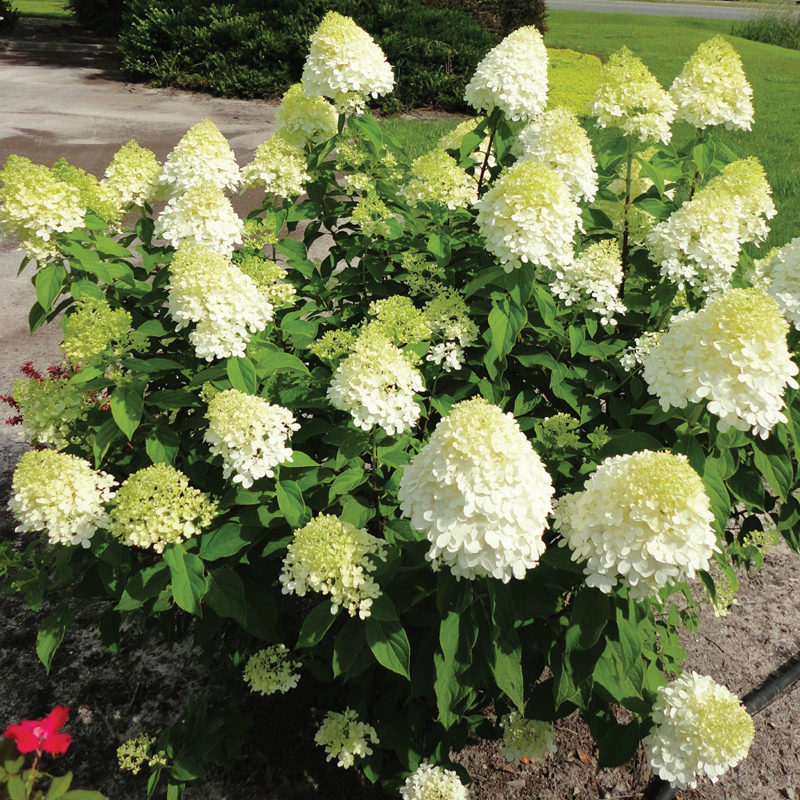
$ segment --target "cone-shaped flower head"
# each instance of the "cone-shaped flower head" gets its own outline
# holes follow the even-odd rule
[[[302,83],[297,83],[290,87],[284,95],[276,115],[277,130],[287,142],[302,150],[307,144],[326,141],[337,134],[338,120],[335,108],[320,95],[311,96],[305,95]]]
[[[567,306],[577,303],[585,302],[591,311],[601,316],[602,324],[616,325],[615,313],[625,313],[626,307],[619,299],[619,291],[623,278],[623,274],[620,249],[616,239],[605,239],[591,244],[572,264],[559,268],[556,273],[556,279],[551,286],[553,294],[563,300]]]
[[[487,54],[479,64],[465,91],[465,101],[478,111],[485,111],[488,116],[495,107],[502,109],[510,120],[531,120],[542,112],[547,103],[548,85],[547,75],[548,57],[541,35],[534,26],[525,26],[513,32]]]
[[[243,357],[251,334],[264,329],[273,316],[273,307],[260,291],[254,281],[234,266],[228,258],[203,247],[181,244],[170,265],[171,276],[169,284],[168,311],[180,330],[192,323],[198,323],[189,336],[198,357],[211,361],[216,358]]]
[[[789,327],[776,302],[759,289],[732,289],[712,299],[698,312],[683,311],[671,320],[669,329],[644,358],[644,378],[651,393],[657,395],[663,409],[708,401],[708,411],[718,417],[717,426],[722,433],[731,427],[767,438],[772,427],[779,422],[786,422],[783,396],[786,385],[797,388],[796,376],[798,369],[787,348],[786,337]]]
[[[63,318],[64,338],[61,347],[65,357],[71,364],[88,366],[98,362],[105,351],[110,348],[124,348],[128,341],[132,318],[130,313],[121,308],[112,309],[107,301],[86,295],[77,305],[77,311]]]
[[[276,644],[261,650],[250,657],[245,668],[243,678],[253,691],[265,695],[272,694],[279,691],[284,693],[297,686],[299,675],[295,672],[301,664],[288,656],[289,650],[284,644]]]
[[[772,252],[763,262],[757,276],[764,288],[777,303],[785,317],[796,329],[800,331],[800,236],[783,247]]]
[[[303,69],[302,80],[305,93],[310,96],[319,95],[331,98],[340,110],[353,109],[357,111],[363,108],[366,97],[370,95],[374,98],[391,92],[394,87],[394,73],[383,52],[368,33],[356,25],[354,20],[329,10],[310,39],[310,50]]]
[[[521,161],[533,160],[540,161],[558,172],[568,187],[575,201],[585,200],[592,201],[597,191],[597,166],[588,136],[579,123],[573,111],[565,107],[560,107],[550,111],[546,111],[522,130],[512,148],[512,153]]]
[[[441,204],[447,206],[450,210],[471,205],[476,198],[476,189],[474,181],[457,163],[454,159],[443,150],[435,149],[414,160],[409,178],[400,189],[400,193],[408,199],[412,206],[420,202]]]
[[[132,139],[115,154],[105,173],[108,184],[117,192],[122,206],[134,205],[140,207],[153,198],[157,190],[159,176],[162,168],[152,151],[139,145]]]
[[[667,686],[658,688],[658,697],[653,708],[654,727],[643,742],[647,750],[649,764],[656,774],[677,789],[696,788],[699,779],[706,776],[713,782],[747,756],[754,737],[754,723],[738,697],[709,677],[694,673],[684,674]]]
[[[456,772],[423,762],[416,771],[407,777],[404,785],[400,790],[401,800],[468,800],[469,795],[468,788],[464,786]]]
[[[227,140],[211,120],[206,119],[191,127],[168,156],[158,179],[159,185],[164,187],[169,197],[182,194],[194,185],[209,183],[222,190],[235,190],[239,184],[240,172],[233,153]]]
[[[694,576],[697,570],[708,569],[709,561],[717,547],[712,524],[714,519],[702,480],[684,456],[665,452],[640,451],[636,453],[607,458],[586,482],[583,491],[561,497],[554,510],[555,525],[572,551],[572,560],[585,562],[586,584],[607,593],[611,592],[619,579],[635,600],[652,596],[663,587]]]
[[[542,761],[550,753],[556,753],[552,724],[547,722],[525,718],[519,711],[515,710],[502,718],[500,723],[503,730],[502,751],[504,758],[517,764],[524,758],[531,762]]]
[[[293,433],[300,428],[291,412],[282,406],[270,404],[261,397],[246,394],[235,389],[230,389],[214,396],[210,401],[207,415],[209,426],[203,439],[211,445],[211,455],[221,455],[224,464],[223,477],[227,479],[233,474],[233,481],[248,489],[260,478],[274,476],[273,467],[292,458],[292,450],[286,443]]]
[[[441,561],[448,565],[456,577],[491,576],[507,583],[511,578],[524,579],[526,570],[534,568],[545,548],[542,536],[551,508],[552,482],[541,461],[512,415],[477,397],[455,405],[448,416],[440,421],[429,441],[402,472],[398,494],[402,510],[414,529],[425,533],[431,544],[427,558],[437,566]]]
[[[723,124],[728,129],[736,128],[750,130],[753,119],[752,90],[745,76],[740,57],[728,41],[718,35],[701,44],[685,65],[680,75],[676,77],[669,91],[677,106],[676,120],[685,121],[700,129],[713,125]]]
[[[307,171],[307,163],[302,147],[291,140],[282,131],[273,135],[270,139],[258,146],[252,162],[243,169],[242,182],[244,187],[264,186],[267,193],[283,198],[293,198],[302,194],[306,183],[311,180],[311,176]]]
[[[642,62],[625,46],[612,55],[604,66],[589,111],[597,117],[597,127],[620,127],[627,136],[637,136],[642,141],[660,141],[667,144],[671,137],[670,126],[675,118],[675,103]]]
[[[156,221],[154,232],[155,236],[163,238],[176,248],[183,242],[204,246],[216,252],[229,255],[233,252],[235,244],[242,243],[244,225],[235,212],[230,201],[221,189],[211,182],[205,182],[192,185],[185,193],[171,199]]]
[[[328,754],[326,761],[336,759],[339,767],[348,768],[354,765],[356,757],[362,758],[373,753],[370,744],[378,744],[379,740],[375,730],[371,725],[359,721],[357,712],[348,708],[342,713],[328,712],[315,737],[315,742],[325,748]]]
[[[69,232],[83,224],[86,211],[78,189],[59,179],[46,167],[33,164],[28,158],[10,155],[0,173],[0,238],[13,235],[28,255],[39,260],[50,258],[58,254],[58,249],[50,239],[55,232]]]
[[[419,420],[420,408],[415,399],[415,395],[424,391],[422,376],[400,349],[378,329],[373,328],[362,333],[353,346],[351,354],[339,365],[327,391],[327,397],[336,408],[350,413],[356,426],[364,430],[370,430],[377,424],[391,436],[411,429]]]
[[[342,605],[351,616],[359,615],[362,620],[370,616],[373,600],[383,594],[369,573],[375,571],[377,558],[385,561],[386,553],[381,540],[333,515],[320,515],[295,532],[294,540],[289,544],[280,579],[283,593],[304,596],[309,590],[331,596],[331,612],[335,614]]]
[[[100,181],[93,175],[79,168],[69,164],[64,158],[60,158],[51,169],[53,176],[67,184],[76,188],[79,192],[81,206],[94,212],[110,225],[116,225],[120,221],[122,214],[122,203],[118,192],[107,181]]]
[[[273,262],[256,255],[250,255],[241,260],[236,262],[236,266],[243,273],[252,279],[259,291],[269,303],[276,307],[293,304],[296,296],[296,289],[292,284],[284,281],[288,274],[287,270]]]
[[[660,265],[661,275],[679,284],[700,285],[706,292],[729,288],[738,262],[742,243],[763,240],[769,232],[765,220],[772,218],[776,213],[769,186],[760,162],[753,157],[731,163],[692,198],[664,221],[654,226],[647,238],[651,259]]]
[[[158,463],[135,472],[121,485],[114,498],[115,502],[109,518],[108,529],[125,545],[152,549],[160,554],[167,544],[182,542],[198,534],[213,521],[217,513],[217,504],[205,494],[190,486],[188,478],[181,472],[168,464]]]
[[[48,450],[26,452],[17,465],[12,482],[12,495],[8,506],[19,523],[16,530],[22,532],[47,530],[50,543],[55,544],[90,546],[90,541],[96,530],[107,525],[108,519],[104,506],[113,496],[112,487],[118,483],[111,475],[93,470],[89,462],[75,456]]]
[[[573,261],[572,242],[576,228],[580,223],[580,209],[573,199],[567,186],[557,172],[539,161],[526,161],[511,168],[474,206],[479,210],[477,221],[481,233],[486,239],[486,249],[498,257],[507,273],[521,266],[522,261],[540,264],[554,271]]]

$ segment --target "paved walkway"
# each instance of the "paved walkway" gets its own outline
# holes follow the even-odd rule
[[[547,0],[547,7],[551,10],[566,10],[611,13],[627,13],[631,14],[679,17],[693,17],[713,19],[740,20],[749,18],[759,11],[751,7],[741,8],[733,5],[719,6],[687,4],[683,3],[664,3],[636,2],[632,0]]]

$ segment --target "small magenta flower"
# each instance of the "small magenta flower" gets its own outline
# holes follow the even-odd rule
[[[33,752],[41,753],[62,754],[66,752],[71,742],[71,735],[58,732],[66,722],[68,715],[68,706],[56,706],[44,720],[24,720],[19,724],[10,725],[2,735],[6,738],[14,740],[20,753],[25,754]]]

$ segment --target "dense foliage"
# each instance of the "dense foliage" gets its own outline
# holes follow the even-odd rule
[[[800,50],[800,16],[793,10],[770,10],[755,12],[749,19],[734,23],[731,31],[732,35],[751,40],[795,50]]]
[[[461,10],[438,9],[416,0],[377,3],[366,0],[315,0],[298,4],[287,0],[267,4],[253,0],[238,0],[234,3],[182,2],[175,0],[131,0],[120,40],[124,72],[136,79],[159,84],[206,90],[218,95],[248,98],[278,96],[299,79],[308,49],[308,39],[326,11],[334,10],[352,17],[359,25],[372,33],[397,71],[397,91],[380,103],[389,113],[400,107],[436,106],[445,109],[464,109],[463,88],[479,61],[494,42],[492,35]]]
[[[466,797],[467,772],[449,760],[472,732],[503,739],[507,759],[544,759],[553,746],[549,723],[579,709],[597,741],[600,767],[622,764],[645,742],[652,768],[680,788],[717,776],[746,756],[753,724],[735,696],[705,676],[680,676],[679,631],[703,599],[725,614],[737,590],[735,567],[758,564],[777,531],[798,550],[798,329],[800,325],[800,239],[753,263],[741,245],[763,241],[775,211],[762,166],[714,141],[712,126],[751,128],[752,94],[735,51],[719,37],[701,46],[667,92],[625,47],[601,71],[591,106],[595,123],[611,132],[597,153],[571,110],[547,110],[547,53],[535,27],[519,28],[480,61],[464,92],[482,118],[467,121],[412,164],[363,108],[368,96],[388,93],[394,77],[379,47],[350,20],[330,13],[312,34],[301,86],[287,91],[278,114],[279,129],[243,170],[210,120],[192,127],[163,165],[132,141],[117,154],[101,182],[60,160],[51,170],[12,155],[0,174],[0,223],[35,263],[32,331],[64,312],[64,364],[43,375],[27,364],[10,400],[35,448],[24,455],[14,475],[11,509],[31,542],[24,550],[0,549],[6,591],[21,592],[35,609],[47,591],[59,602],[41,625],[37,651],[47,667],[76,613],[89,602],[105,603],[99,634],[112,650],[128,617],[173,642],[188,638],[220,677],[220,689],[195,702],[157,741],[131,741],[120,757],[151,767],[150,791],[166,776],[174,799],[212,758],[237,755],[237,738],[252,720],[241,708],[244,686],[267,695],[313,681],[326,716],[315,737],[330,758],[413,800],[437,786],[448,800]],[[235,214],[225,192],[264,186],[264,199],[243,221]],[[696,125],[697,138],[678,150],[670,141],[676,119]],[[699,575],[704,598],[694,596],[690,580]]]

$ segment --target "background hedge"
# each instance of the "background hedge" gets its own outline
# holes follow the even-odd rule
[[[331,9],[352,18],[375,38],[395,70],[397,91],[380,101],[381,108],[389,114],[403,107],[435,106],[447,110],[468,110],[463,101],[464,88],[480,60],[502,35],[502,24],[491,32],[462,8],[432,6],[420,0],[308,0],[299,5],[295,0],[237,0],[225,4],[203,0],[129,0],[119,39],[124,71],[129,77],[156,85],[205,90],[217,95],[247,98],[276,97],[300,79],[310,36],[325,13]]]

